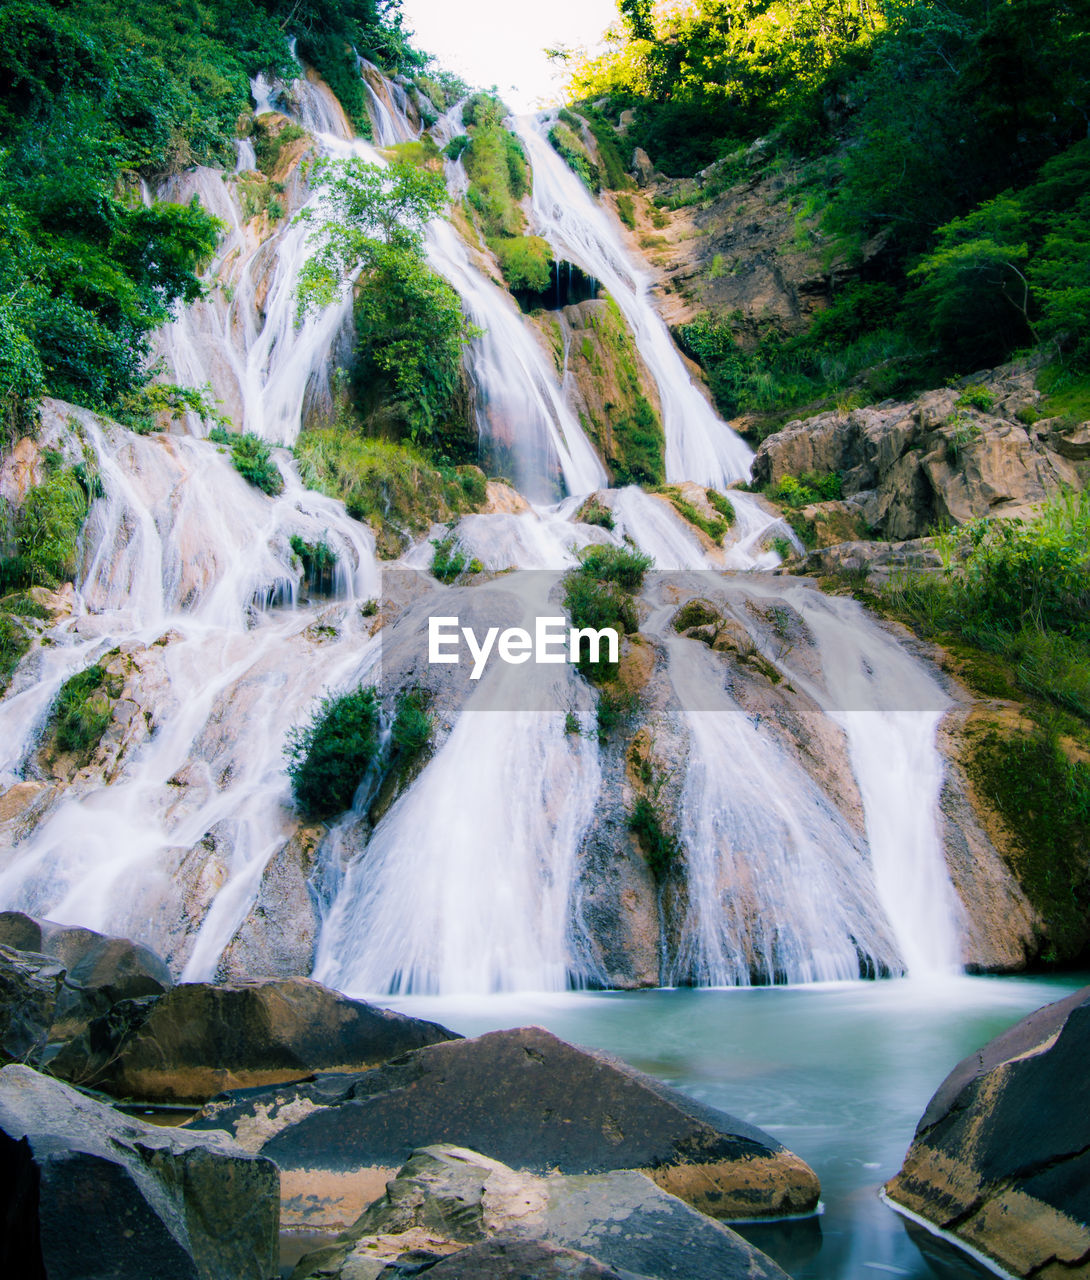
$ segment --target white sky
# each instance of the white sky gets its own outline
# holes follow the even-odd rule
[[[406,27],[415,32],[414,46],[434,54],[440,64],[473,85],[488,88],[495,84],[508,105],[518,112],[558,101],[559,73],[545,57],[543,49],[559,45],[595,47],[606,28],[618,18],[615,0],[458,0],[402,0]]]

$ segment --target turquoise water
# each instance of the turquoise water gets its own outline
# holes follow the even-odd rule
[[[757,1124],[807,1160],[821,1178],[823,1213],[805,1221],[744,1226],[743,1233],[798,1280],[843,1280],[890,1275],[924,1280],[980,1277],[989,1272],[955,1248],[902,1218],[878,1199],[881,1185],[898,1170],[918,1119],[935,1089],[958,1061],[1028,1013],[1090,981],[1083,975],[1054,979],[964,977],[932,983],[893,981],[794,988],[678,990],[462,1000],[413,998],[384,1002],[413,1015],[431,1017],[466,1035],[534,1022],[573,1043],[604,1049],[702,1101]]]

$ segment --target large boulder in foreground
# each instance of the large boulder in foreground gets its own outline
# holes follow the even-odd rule
[[[387,1186],[386,1192],[333,1244],[300,1260],[291,1280],[359,1280],[368,1275],[380,1276],[389,1262],[408,1253],[429,1252],[442,1256],[489,1241],[522,1241],[527,1247],[572,1250],[606,1267],[656,1280],[714,1277],[718,1280],[784,1280],[784,1272],[736,1233],[667,1193],[639,1171],[569,1176],[520,1173],[499,1162],[461,1148],[439,1145],[418,1150]],[[530,1269],[521,1273],[496,1269],[495,1275],[556,1275],[557,1258],[547,1252]],[[481,1252],[473,1248],[468,1256],[456,1253],[447,1267],[451,1274],[476,1274],[467,1267]],[[492,1267],[511,1266],[518,1250],[498,1247],[489,1255]],[[582,1262],[571,1264],[579,1275]]]
[[[268,1280],[278,1269],[279,1178],[273,1162],[243,1151],[223,1133],[192,1134],[132,1119],[24,1066],[7,1066],[0,1075],[0,1274],[27,1280],[87,1280],[91,1277],[131,1280]]]
[[[520,1171],[595,1174],[619,1170],[644,1170],[660,1187],[713,1216],[733,1218],[803,1214],[817,1207],[819,1180],[804,1162],[757,1127],[701,1105],[610,1057],[573,1047],[540,1028],[522,1028],[429,1047],[354,1078],[321,1077],[310,1083],[211,1102],[192,1124],[230,1128],[243,1143],[272,1157],[281,1168],[287,1222],[348,1226],[417,1148],[441,1142],[479,1151]]]
[[[950,1231],[1014,1275],[1043,1277],[1086,1275],[1090,1266],[1090,1027],[1090,990],[1089,986],[1062,1001],[1039,1010],[959,1064],[936,1092],[919,1124],[902,1170],[886,1187],[895,1203]]]
[[[156,998],[119,1002],[107,1015],[91,1023],[86,1032],[64,1048],[50,1064],[54,1075],[119,1097],[164,1102],[202,1102],[220,1091],[258,1087],[301,1079],[317,1071],[358,1072],[425,1045],[456,1038],[443,1027],[352,1000],[305,978],[215,984],[184,983]]]

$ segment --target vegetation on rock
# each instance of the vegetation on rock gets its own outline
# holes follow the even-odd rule
[[[378,700],[374,688],[364,688],[346,694],[324,698],[308,724],[292,731],[287,743],[288,771],[296,804],[305,817],[317,820],[329,818],[350,808],[360,783],[378,757],[380,748],[380,721]]]
[[[215,443],[226,446],[229,450],[233,466],[245,480],[269,496],[276,496],[283,491],[283,477],[272,459],[268,443],[252,433],[232,433],[221,427],[215,427],[209,434],[209,439]]]
[[[120,691],[117,682],[102,665],[95,664],[69,678],[61,687],[51,708],[47,731],[56,752],[74,755],[81,767],[90,760],[111,720],[113,700]]]

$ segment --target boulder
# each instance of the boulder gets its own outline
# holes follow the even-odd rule
[[[902,1169],[886,1188],[892,1201],[957,1236],[1013,1275],[1043,1277],[1084,1275],[1090,1255],[1090,1074],[1085,1066],[1090,1055],[1090,991],[1089,987],[1036,1012],[959,1064],[937,1090],[921,1120]]]
[[[435,1276],[437,1280],[625,1280],[616,1272],[579,1251],[562,1248],[543,1241],[498,1238],[459,1251],[427,1269],[427,1276]],[[390,1280],[395,1280],[398,1272],[392,1268],[385,1273]],[[414,1274],[405,1269],[401,1274]],[[627,1280],[640,1280],[630,1275]]]
[[[18,951],[0,944],[0,1063],[37,1061],[45,1046],[64,978],[64,969],[50,957],[30,951]]]
[[[203,1101],[220,1091],[258,1087],[301,1079],[317,1071],[358,1072],[425,1045],[456,1038],[446,1028],[347,998],[307,978],[261,980],[221,984],[183,983],[161,996],[117,1003],[109,1014],[91,1023],[86,1032],[63,1048],[50,1067],[60,1078],[122,1097],[164,1102]]]
[[[539,1027],[488,1033],[477,1038],[430,1046],[354,1078],[321,1076],[313,1082],[214,1101],[191,1123],[198,1127],[228,1127],[244,1145],[275,1158],[282,1171],[286,1215],[292,1222],[347,1226],[417,1147],[445,1142],[479,1151],[516,1169],[535,1173],[596,1174],[617,1170],[644,1170],[662,1188],[714,1216],[734,1218],[802,1214],[814,1210],[820,1192],[817,1178],[803,1161],[755,1126],[704,1106],[611,1058],[569,1045]]]
[[[440,1145],[417,1150],[378,1199],[336,1243],[301,1259],[291,1280],[357,1276],[361,1264],[412,1249],[448,1254],[462,1245],[474,1245],[497,1238],[578,1251],[622,1272],[667,1280],[679,1275],[727,1280],[781,1280],[784,1272],[736,1233],[664,1191],[641,1172],[572,1176],[522,1174],[499,1162],[466,1149]],[[464,1269],[469,1260],[463,1252],[450,1274],[475,1274]]]
[[[266,1280],[276,1273],[278,1254],[278,1174],[271,1161],[242,1151],[223,1133],[194,1134],[151,1125],[129,1117],[25,1066],[8,1066],[0,1070],[0,1188],[4,1229],[0,1234],[0,1274],[34,1280],[87,1280],[92,1276],[120,1280]]]
[[[123,938],[111,937],[83,927],[62,925],[11,911],[0,913],[0,944],[26,951],[34,951],[57,960],[65,972],[63,986],[58,994],[49,1040],[56,1041],[72,1038],[94,1018],[103,1015],[118,1001],[163,993],[174,984],[166,962],[146,947]]]

